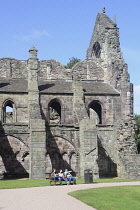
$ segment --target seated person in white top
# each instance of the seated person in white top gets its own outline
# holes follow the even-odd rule
[[[65,183],[66,181],[68,185],[68,180],[66,176],[65,177],[62,171],[63,170],[60,170],[58,174],[59,177],[58,178],[59,181],[62,186],[62,182],[64,179]]]

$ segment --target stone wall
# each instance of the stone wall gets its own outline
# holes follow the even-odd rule
[[[94,81],[99,80],[103,80],[104,78],[104,72],[100,65],[97,63],[95,63],[95,61],[91,59],[92,60],[87,60],[78,62],[72,69],[73,80],[96,80]]]
[[[136,166],[139,166],[139,162],[136,162],[140,159],[138,158],[137,157],[137,151],[135,137],[135,122],[133,118],[134,117],[128,117],[119,122],[117,127],[116,130],[118,131],[117,134],[117,142],[118,160],[118,175],[121,177],[125,177],[132,178],[133,180],[134,174],[138,173],[136,177],[138,178],[140,173],[139,172],[139,167]],[[134,159],[135,156],[135,161]]]
[[[39,79],[44,79],[42,80],[51,79],[72,79],[72,73],[71,69],[67,69],[59,62],[55,60],[51,59],[52,60],[43,60],[39,61],[39,73],[38,75]],[[0,61],[0,77],[5,78],[28,78],[28,65],[27,61],[23,60],[19,60],[11,58],[1,58]]]
[[[16,59],[8,58],[3,58],[1,59],[0,60],[0,77],[11,78],[27,78],[27,61],[20,61]]]
[[[66,79],[72,79],[71,70],[66,69],[61,63],[55,60],[51,59],[52,60],[43,60],[39,62],[39,78],[48,79],[48,80],[53,79],[51,80],[56,79],[61,79],[59,80]]]

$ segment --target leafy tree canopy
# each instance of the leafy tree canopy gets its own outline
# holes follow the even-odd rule
[[[66,68],[71,69],[74,65],[80,61],[81,60],[76,57],[71,57],[69,60],[69,61],[65,67]]]

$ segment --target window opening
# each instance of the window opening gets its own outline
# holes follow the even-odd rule
[[[4,114],[3,112],[4,120],[5,123],[9,123],[13,122],[13,103],[11,102],[7,102],[4,108]]]
[[[50,114],[50,124],[60,124],[61,122],[61,107],[59,102],[55,101],[51,103],[49,108]]]
[[[96,58],[100,58],[101,50],[101,48],[99,42],[95,42],[95,44],[93,46],[93,56],[94,54]]]
[[[102,124],[102,110],[101,105],[97,102],[93,102],[90,107],[89,110],[89,115],[90,119],[95,119],[97,125],[98,124]]]

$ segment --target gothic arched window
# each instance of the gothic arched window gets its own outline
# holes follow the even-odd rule
[[[93,46],[93,57],[95,55],[96,58],[100,58],[101,50],[101,48],[99,42],[95,42]]]
[[[52,100],[49,104],[49,120],[50,124],[60,124],[61,122],[61,106],[59,102],[57,101],[59,100]]]
[[[94,119],[97,125],[98,124],[102,124],[102,109],[101,105],[98,101],[94,101],[90,103],[89,110],[89,115],[90,119]]]

